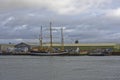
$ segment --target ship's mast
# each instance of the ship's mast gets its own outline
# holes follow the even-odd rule
[[[63,28],[61,28],[61,51],[64,51],[64,39],[63,32]]]
[[[51,27],[52,23],[50,21],[50,48],[52,48],[52,25]]]
[[[42,33],[42,27],[41,25],[40,34],[40,45],[42,49],[42,38],[43,40]]]

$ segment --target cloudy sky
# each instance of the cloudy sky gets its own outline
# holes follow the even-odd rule
[[[59,30],[62,26],[64,29],[64,34],[65,42],[73,43],[75,40],[79,40],[79,42],[83,43],[87,43],[106,42],[111,42],[120,43],[120,0],[0,0],[0,43],[4,43],[13,42],[11,43],[18,42],[34,42],[38,41],[38,36],[40,32],[40,26],[43,26],[44,42],[46,42],[50,40],[48,38],[49,34],[49,30],[48,32],[50,20],[52,23],[52,27],[56,29],[58,29],[53,31],[54,41],[56,42],[60,41],[60,30]]]

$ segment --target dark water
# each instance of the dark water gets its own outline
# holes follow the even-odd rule
[[[63,57],[49,57],[31,56],[0,56],[0,80],[120,80],[120,57],[118,56],[109,56],[99,57],[87,56]]]

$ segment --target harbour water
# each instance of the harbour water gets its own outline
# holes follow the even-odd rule
[[[120,80],[120,56],[65,56],[67,57],[61,56],[45,56],[47,57],[41,56],[0,56],[0,80]]]

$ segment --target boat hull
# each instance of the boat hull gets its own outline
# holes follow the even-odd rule
[[[67,53],[31,53],[31,55],[36,56],[64,56],[69,54]]]

